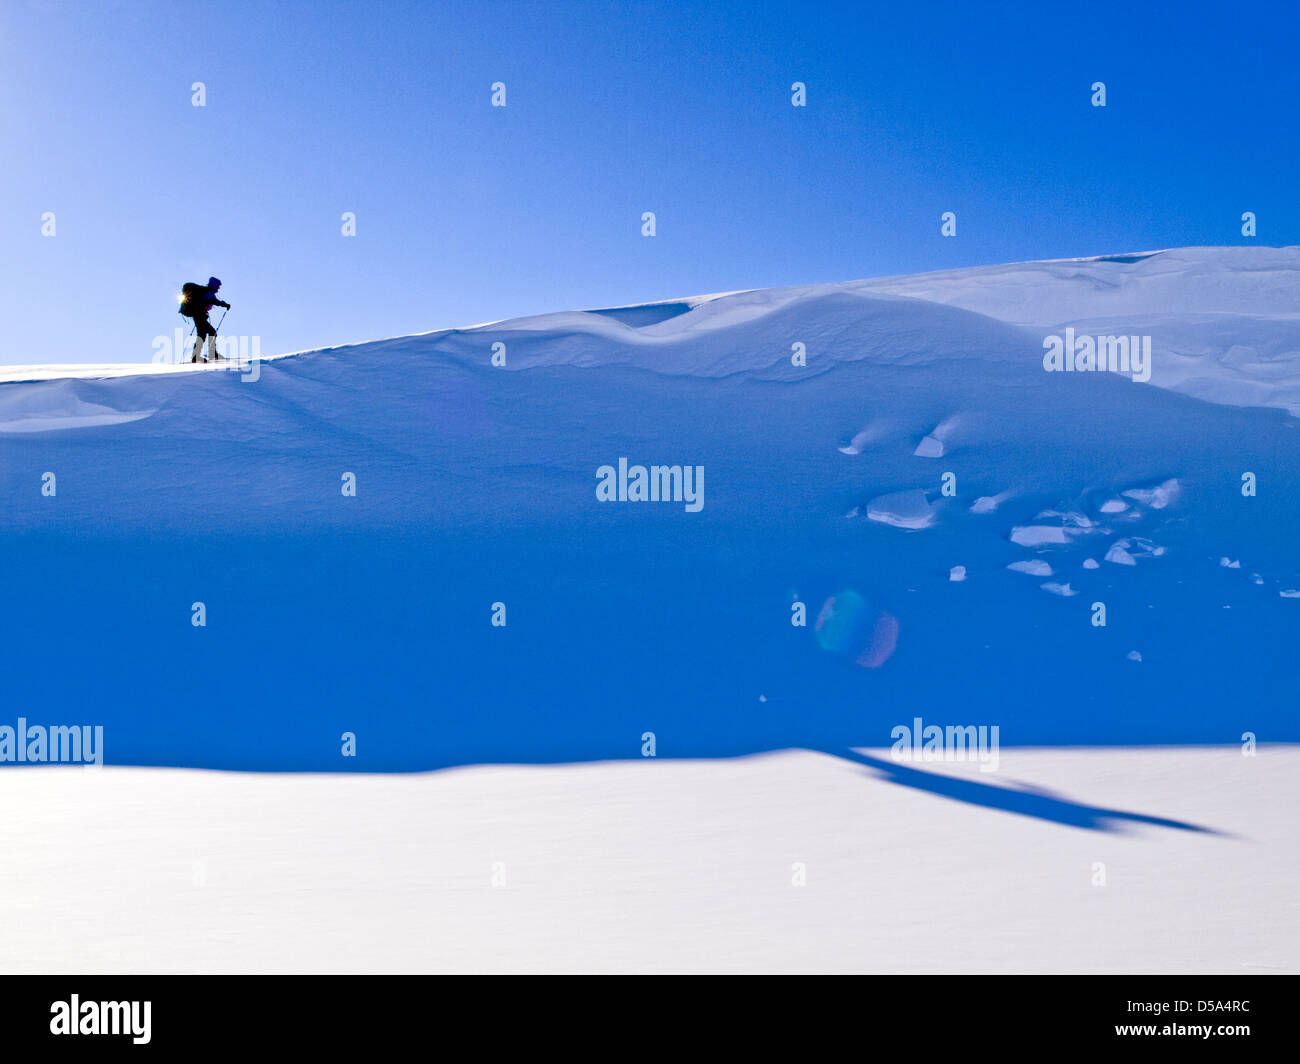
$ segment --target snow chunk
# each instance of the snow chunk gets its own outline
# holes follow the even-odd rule
[[[1146,489],[1130,489],[1120,493],[1152,509],[1163,509],[1176,500],[1181,490],[1181,486],[1177,478],[1170,478],[1154,488]]]
[[[1091,570],[1099,568],[1101,564],[1092,558],[1088,558],[1083,561],[1082,566],[1083,568]]]
[[[1053,575],[1053,570],[1047,562],[1037,559],[1014,562],[1005,567],[1011,570],[1026,573],[1030,575],[1044,577]]]
[[[952,582],[963,582],[966,578],[967,572],[965,566],[958,565],[950,568],[949,579]]]
[[[889,427],[887,423],[877,421],[868,425],[856,433],[847,445],[837,448],[842,453],[848,455],[860,455],[868,445],[888,435]]]
[[[1300,590],[1294,589],[1279,590],[1279,596],[1286,598],[1300,598]]]
[[[1239,569],[1240,567],[1240,560],[1235,561],[1231,560],[1225,556],[1220,558],[1220,567]]]
[[[920,488],[878,496],[867,504],[866,516],[871,520],[906,529],[917,530],[928,527],[933,521],[935,512],[928,499],[927,493]]]
[[[1143,659],[1141,653],[1135,650],[1129,652],[1126,656],[1127,660],[1141,663]]]
[[[1060,517],[1063,528],[1071,534],[1088,533],[1098,528],[1098,524],[1078,510],[1052,510],[1042,511],[1035,516],[1035,520],[1040,520]]]
[[[1100,508],[1100,512],[1109,514],[1123,512],[1129,508],[1128,504],[1119,499],[1111,499],[1103,503]]]
[[[1167,551],[1165,547],[1157,545],[1149,539],[1137,537],[1119,539],[1115,542],[1105,556],[1105,560],[1118,564],[1135,565],[1137,557],[1160,557]]]
[[[1105,556],[1105,560],[1112,563],[1132,566],[1136,566],[1136,561],[1132,554],[1126,549],[1129,544],[1128,540],[1122,539],[1115,542],[1110,548]]]
[[[942,442],[931,435],[927,435],[921,441],[913,452],[914,456],[929,458],[937,458],[944,456],[944,446]]]
[[[1012,529],[1010,536],[1011,541],[1021,546],[1032,547],[1047,544],[1065,544],[1069,542],[1065,529],[1060,527],[1052,526],[1017,526]]]
[[[1049,582],[1041,585],[1042,588],[1050,593],[1066,597],[1070,597],[1079,593],[1068,583],[1062,584]]]

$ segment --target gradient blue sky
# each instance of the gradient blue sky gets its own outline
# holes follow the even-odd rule
[[[594,2],[308,3],[3,2],[0,23],[0,362],[150,361],[153,337],[172,332],[179,283],[218,274],[234,307],[224,332],[260,335],[267,354],[564,309],[611,306],[713,291],[842,280],[975,264],[1241,242],[1240,214],[1256,211],[1261,245],[1300,243],[1300,68],[1294,58],[1300,19],[1295,4],[967,4]],[[958,213],[958,237],[940,236],[942,211]],[[1107,82],[1108,107],[1090,106],[1092,81]],[[507,83],[508,107],[490,107],[490,84]],[[341,212],[356,211],[358,236],[340,236]],[[640,236],[640,214],[657,212],[658,236]],[[808,107],[791,107],[790,85],[807,83]],[[207,107],[190,106],[192,82],[207,83]],[[56,212],[57,237],[41,237],[43,211]]]

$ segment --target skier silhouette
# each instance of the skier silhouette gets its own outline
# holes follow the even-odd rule
[[[191,360],[194,364],[200,361],[204,340],[210,337],[209,354],[212,359],[222,359],[221,355],[217,353],[217,332],[207,318],[212,306],[220,306],[229,309],[230,304],[217,298],[217,293],[221,286],[221,280],[211,276],[206,286],[194,283],[184,283],[182,292],[180,313],[193,319],[196,327],[196,337]]]

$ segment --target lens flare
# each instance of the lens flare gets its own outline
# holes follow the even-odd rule
[[[855,590],[844,590],[826,598],[815,623],[815,632],[818,643],[823,649],[838,656],[846,657],[865,668],[878,668],[892,656],[897,646],[900,625],[894,616],[876,607]]]

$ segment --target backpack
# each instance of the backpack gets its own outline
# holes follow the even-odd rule
[[[206,298],[208,291],[206,286],[188,281],[182,288],[181,302],[177,312],[183,315],[193,318],[206,313],[208,309]]]

